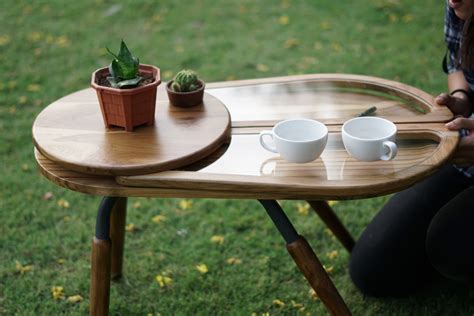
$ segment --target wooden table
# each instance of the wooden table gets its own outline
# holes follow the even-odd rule
[[[127,197],[250,199],[259,200],[285,240],[288,251],[310,284],[332,315],[350,315],[350,311],[307,241],[298,233],[276,201],[280,199],[306,200],[350,252],[355,241],[325,201],[373,197],[399,191],[430,175],[454,155],[459,139],[458,133],[446,130],[444,123],[453,117],[449,110],[434,103],[432,96],[416,88],[384,79],[355,75],[323,74],[213,83],[207,85],[204,106],[187,113],[169,106],[163,86],[158,91],[156,120],[159,125],[161,118],[172,113],[190,124],[179,124],[178,134],[182,132],[199,145],[189,153],[188,147],[170,155],[161,155],[160,149],[168,134],[149,130],[158,127],[141,127],[136,132],[126,134],[115,129],[107,130],[99,124],[91,123],[101,121],[97,99],[92,89],[83,90],[65,97],[47,107],[39,116],[33,127],[36,160],[43,175],[60,186],[83,193],[104,196],[98,212],[91,259],[91,270],[90,315],[107,315],[109,302],[110,279],[121,277]],[[258,132],[269,129],[278,121],[296,117],[312,118],[325,123],[330,131],[328,144],[322,156],[313,162],[304,164],[287,163],[259,146]],[[397,124],[398,157],[391,161],[361,162],[349,157],[342,144],[340,130],[342,123],[372,106],[377,106],[376,116],[386,117]],[[203,110],[216,127],[204,133],[213,134],[204,142],[193,138],[193,116],[202,114]],[[458,161],[473,162],[470,153],[459,153]],[[74,151],[85,144],[96,146],[78,154]],[[125,138],[129,139],[126,148],[116,145]],[[231,125],[225,122],[227,109],[230,113]],[[81,115],[81,111],[87,105],[87,115]],[[151,140],[153,151],[147,151]]]

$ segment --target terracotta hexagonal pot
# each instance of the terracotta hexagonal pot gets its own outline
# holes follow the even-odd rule
[[[169,100],[172,105],[180,107],[189,107],[201,104],[203,101],[203,97],[205,86],[205,82],[199,79],[200,87],[196,90],[188,92],[175,92],[171,87],[173,80],[169,81],[166,86],[166,87]]]
[[[161,83],[160,76],[160,69],[150,65],[140,64],[139,69],[140,74],[154,77],[153,81],[145,85],[129,89],[120,89],[99,85],[100,79],[109,75],[108,67],[101,68],[97,70],[92,74],[91,85],[96,91],[99,100],[105,126],[108,127],[115,126],[124,127],[126,131],[133,131],[133,128],[140,125],[153,125],[155,120],[155,107],[157,86]]]

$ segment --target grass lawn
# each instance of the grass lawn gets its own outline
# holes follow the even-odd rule
[[[441,69],[441,60],[444,53],[443,28],[444,1],[371,0],[341,1],[317,0],[285,0],[109,1],[105,0],[63,1],[1,0],[0,5],[0,215],[0,315],[82,315],[88,313],[89,271],[89,256],[99,198],[84,195],[55,186],[39,175],[34,162],[31,129],[34,118],[48,104],[65,95],[88,86],[91,72],[111,62],[104,47],[116,50],[122,37],[142,63],[154,64],[161,68],[164,81],[171,79],[173,73],[185,67],[196,69],[206,82],[310,73],[355,73],[396,80],[436,94],[446,89],[446,78]],[[125,278],[111,286],[110,315],[263,315],[327,315],[326,310],[320,301],[311,297],[308,285],[285,250],[284,242],[259,204],[255,201],[235,200],[138,199],[129,199],[125,256]],[[474,290],[449,284],[403,299],[375,299],[361,296],[348,277],[348,254],[328,232],[315,214],[306,214],[298,202],[284,201],[284,208],[296,227],[313,245],[326,267],[332,267],[331,277],[354,315],[469,315],[473,313]],[[335,210],[354,236],[358,235],[388,197],[340,202],[334,205]],[[155,279],[159,275],[173,281],[162,287]],[[63,288],[54,300],[51,290],[54,286]],[[201,273],[195,266],[206,264],[209,272]],[[67,300],[78,295],[76,303]]]

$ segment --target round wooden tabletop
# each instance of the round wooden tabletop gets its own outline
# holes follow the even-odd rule
[[[136,175],[168,170],[184,166],[202,159],[217,149],[230,139],[230,115],[224,104],[211,95],[205,94],[203,104],[190,108],[180,108],[170,105],[163,87],[158,88],[155,118],[155,125],[139,127],[132,132],[127,132],[120,128],[105,128],[97,97],[93,89],[85,89],[69,95],[49,105],[39,114],[34,123],[32,133],[35,146],[46,157],[69,169],[90,174],[116,175]]]

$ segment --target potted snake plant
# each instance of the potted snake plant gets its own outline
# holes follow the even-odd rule
[[[202,104],[205,85],[204,81],[198,78],[196,72],[189,70],[182,70],[175,75],[174,79],[169,82],[166,87],[169,100],[172,105],[180,107],[191,107],[197,105]]]
[[[155,107],[157,86],[161,83],[160,76],[160,69],[154,66],[139,63],[139,59],[133,56],[123,40],[122,40],[119,52],[116,55],[107,48],[108,51],[114,58],[109,66],[96,70],[92,75],[91,86],[96,90],[105,126],[108,127],[115,126],[124,127],[126,131],[133,131],[134,127],[141,125],[153,126],[155,119]]]

